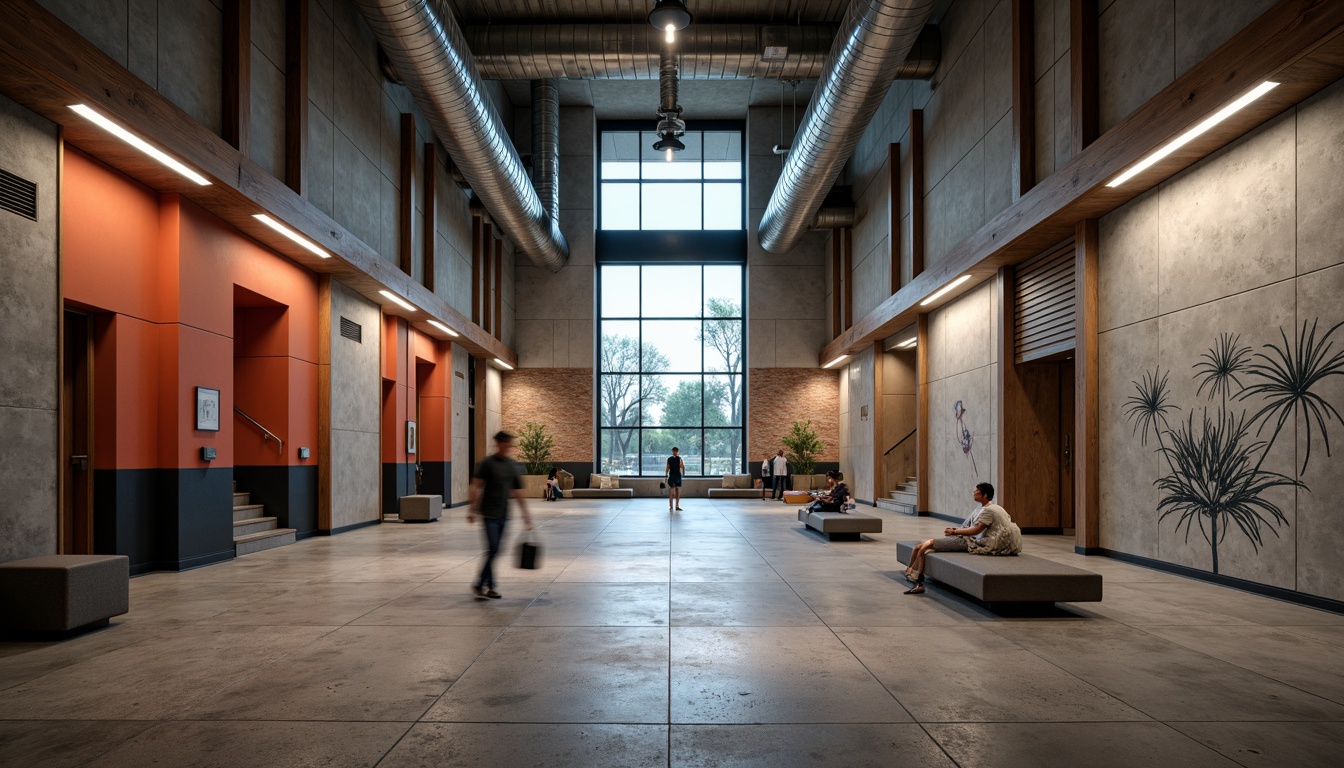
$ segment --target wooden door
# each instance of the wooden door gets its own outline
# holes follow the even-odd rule
[[[1075,383],[1074,360],[1068,359],[1059,363],[1060,399],[1060,494],[1059,503],[1061,528],[1071,530],[1075,528],[1074,481],[1075,429]]]
[[[91,335],[88,315],[67,310],[64,315],[62,394],[62,443],[65,449],[61,502],[60,551],[65,554],[93,554],[93,542],[91,428]]]

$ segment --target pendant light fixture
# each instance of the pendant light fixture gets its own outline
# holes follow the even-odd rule
[[[670,43],[675,42],[675,32],[684,29],[689,26],[692,20],[692,16],[687,9],[684,0],[657,0],[654,9],[648,14],[648,20],[653,27],[666,33],[665,42]]]

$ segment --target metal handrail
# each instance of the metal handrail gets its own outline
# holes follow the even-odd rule
[[[265,427],[256,420],[236,406],[233,409],[236,414],[241,416],[262,431],[263,435],[263,441],[274,438],[277,441],[280,454],[283,455],[283,440],[277,435]]]
[[[884,451],[884,456],[888,455],[912,436],[919,430],[916,428],[909,433],[885,452]]]

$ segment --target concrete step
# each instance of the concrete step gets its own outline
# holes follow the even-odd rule
[[[236,521],[262,517],[264,516],[264,505],[256,504],[247,504],[233,507],[233,520]]]
[[[895,490],[890,492],[889,496],[891,500],[904,504],[915,506],[918,502],[917,494]]]
[[[899,484],[895,490],[900,492],[912,494],[917,493],[918,487],[917,485],[907,484]]]
[[[296,539],[296,529],[285,528],[249,534],[235,538],[235,556],[241,556],[258,552],[277,547],[284,546],[294,543]]]
[[[250,493],[246,492],[233,492],[233,507],[250,505]]]
[[[277,529],[277,517],[258,517],[241,520],[235,520],[233,524],[233,533],[235,542],[239,537],[264,531],[269,531]]]
[[[914,504],[907,504],[891,499],[878,498],[875,505],[879,508],[911,516],[916,516],[917,512]]]

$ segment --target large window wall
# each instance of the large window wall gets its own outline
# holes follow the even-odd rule
[[[744,180],[743,138],[740,130],[688,130],[681,139],[686,148],[670,157],[651,148],[659,136],[649,131],[604,129],[601,134],[601,229],[609,231],[735,231],[744,228]]]

